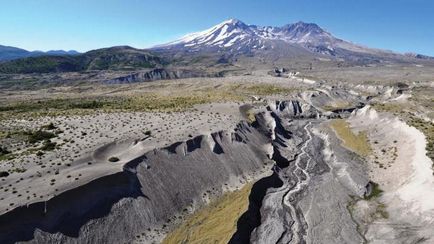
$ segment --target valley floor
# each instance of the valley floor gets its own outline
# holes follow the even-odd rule
[[[422,90],[433,89],[425,84],[413,85],[405,92],[394,86],[366,84],[358,85],[345,84],[331,85],[317,81],[307,82],[297,77],[283,78],[264,76],[237,76],[225,78],[204,78],[153,82],[129,85],[96,86],[94,90],[81,87],[62,87],[36,91],[11,91],[0,95],[0,100],[6,103],[0,107],[0,180],[0,243],[23,241],[42,243],[106,242],[169,243],[337,243],[429,243],[433,241],[434,215],[434,183],[432,155],[432,96]]]

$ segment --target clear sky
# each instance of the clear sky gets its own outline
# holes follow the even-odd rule
[[[300,21],[316,23],[336,36],[340,38],[371,47],[382,48],[402,52],[410,51],[434,56],[434,0],[256,0],[104,0],[0,0],[0,45],[16,46],[30,50],[73,49],[80,51],[118,45],[128,45],[139,48],[143,48],[173,40],[187,33],[202,30],[230,18],[237,18],[249,24],[277,26]]]

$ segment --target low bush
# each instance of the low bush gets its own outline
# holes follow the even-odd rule
[[[10,151],[9,151],[5,148],[1,146],[0,147],[0,156],[5,155],[10,153]]]
[[[26,133],[28,137],[27,140],[30,143],[34,143],[45,140],[48,140],[57,136],[53,133],[41,130],[37,130],[39,131],[29,132]]]
[[[57,144],[56,143],[51,141],[52,140],[45,140],[41,148],[39,149],[42,150],[47,151],[51,151],[55,149]]]
[[[53,130],[57,128],[51,121],[50,123],[41,127],[44,129],[49,130]]]
[[[369,200],[379,197],[383,192],[380,188],[378,184],[374,182],[370,182],[372,188],[370,194],[364,196],[365,201],[366,200]]]
[[[119,158],[115,157],[111,157],[107,160],[110,162],[118,162],[119,160]]]

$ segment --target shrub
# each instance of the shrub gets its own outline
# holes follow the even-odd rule
[[[372,187],[371,191],[369,195],[366,195],[364,196],[365,200],[371,200],[371,199],[379,197],[383,192],[380,188],[378,184],[374,182],[370,182],[370,183]]]
[[[34,143],[45,140],[48,140],[57,136],[53,133],[41,130],[37,130],[39,131],[31,132],[27,132],[28,140],[29,143]]]
[[[10,153],[10,151],[9,151],[5,148],[1,146],[0,147],[0,156],[5,155]]]
[[[52,130],[56,129],[57,128],[51,121],[49,124],[42,126],[43,129]]]
[[[118,162],[119,160],[119,158],[115,157],[110,157],[108,160],[108,161],[113,162]]]
[[[51,151],[55,149],[56,145],[56,143],[49,140],[45,140],[43,146],[39,149],[46,151]]]

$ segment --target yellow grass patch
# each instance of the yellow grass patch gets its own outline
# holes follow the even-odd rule
[[[323,105],[323,109],[327,111],[331,111],[341,109],[345,109],[351,107],[351,104],[349,102],[345,101],[335,101],[331,103],[324,106]]]
[[[243,87],[241,87],[240,91],[247,93],[251,95],[256,95],[263,96],[277,94],[289,94],[295,91],[294,89],[286,88],[274,85],[268,84],[259,84],[255,85],[250,85]]]
[[[43,116],[55,116],[82,115],[91,114],[97,111],[107,112],[130,111],[148,111],[165,112],[182,111],[190,109],[196,105],[217,102],[238,102],[249,101],[253,95],[260,96],[295,92],[295,90],[278,86],[267,84],[258,84],[254,85],[248,84],[222,85],[214,88],[206,87],[194,89],[190,87],[178,86],[172,89],[161,89],[153,88],[144,92],[143,90],[129,93],[119,93],[115,95],[110,95],[98,96],[90,94],[82,97],[77,97],[74,95],[28,101],[26,100],[12,102],[0,105],[0,121],[5,119],[16,118],[31,118]]]
[[[341,119],[331,121],[330,125],[334,130],[337,135],[342,141],[342,145],[347,148],[353,151],[361,156],[366,156],[370,154],[371,150],[368,140],[366,132],[360,132],[356,134],[352,131],[349,125],[345,120]]]
[[[248,184],[239,190],[225,194],[219,199],[188,217],[187,220],[165,238],[162,243],[165,244],[171,244],[186,243],[190,244],[209,243],[217,243],[226,244],[235,232],[237,227],[237,222],[239,218],[248,208],[249,201],[248,199],[252,185],[253,184]]]

